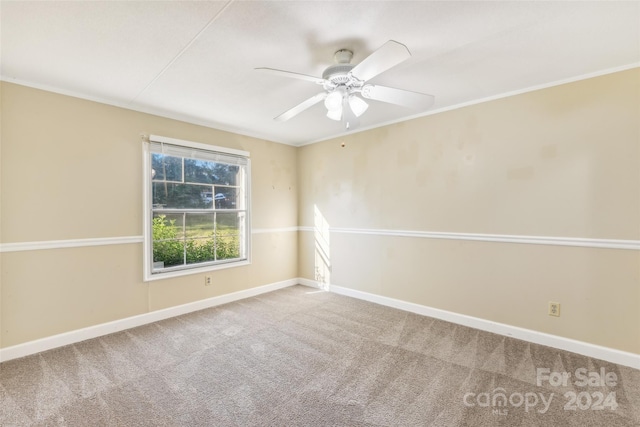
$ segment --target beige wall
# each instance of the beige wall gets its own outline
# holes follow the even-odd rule
[[[316,208],[331,227],[382,230],[400,230],[507,235],[640,240],[640,70],[634,69],[433,115],[300,148],[298,152],[299,225],[313,227]],[[623,350],[640,353],[640,255],[634,250],[607,249],[354,234],[338,230],[330,234],[331,284],[342,286],[485,319]],[[316,279],[315,233],[307,231],[299,236],[299,272],[302,277]],[[562,302],[561,318],[547,316],[547,301]]]
[[[314,210],[334,229],[327,245],[331,268],[320,273],[332,284],[640,354],[640,256],[639,251],[375,235],[375,230],[391,230],[640,240],[640,71],[636,69],[446,112],[300,148],[296,148],[7,83],[0,83],[0,186],[0,243],[11,243],[110,237],[142,236],[141,132],[247,150],[252,154],[252,228],[314,227]],[[214,286],[206,287],[201,274],[146,283],[142,281],[142,244],[130,244],[2,253],[0,279],[0,348],[205,298],[297,277],[316,279],[319,260],[314,232],[273,232],[252,235],[252,265],[214,272]],[[553,319],[546,314],[548,300],[562,302],[562,317]],[[352,228],[374,230],[372,236],[345,232]]]
[[[250,151],[252,165],[252,228],[264,230],[297,226],[296,149],[292,147],[12,84],[1,83],[2,120],[1,139],[1,243],[39,242],[57,240],[142,236],[142,148],[140,134],[154,134]],[[297,237],[295,232],[266,232],[252,236],[252,265],[213,272],[214,286],[204,286],[204,274],[199,274],[147,283],[142,281],[142,243],[2,253],[1,264],[1,346],[6,347],[48,336],[201,299],[297,277]]]

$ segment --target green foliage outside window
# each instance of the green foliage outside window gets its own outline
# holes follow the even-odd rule
[[[183,264],[184,254],[183,241],[177,240],[177,230],[175,227],[175,220],[168,221],[164,215],[153,218],[152,228],[153,242],[153,262],[164,262],[164,267]]]
[[[218,228],[197,239],[189,238],[185,241],[178,236],[179,228],[175,226],[175,219],[168,220],[164,214],[153,218],[152,228],[153,242],[153,262],[164,262],[164,267],[168,267],[185,264],[185,255],[187,264],[191,264],[219,260],[240,258],[239,236],[236,229],[231,228],[227,229]]]

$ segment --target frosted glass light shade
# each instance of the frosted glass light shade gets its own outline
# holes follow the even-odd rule
[[[368,104],[362,99],[354,95],[350,95],[349,98],[349,105],[351,109],[356,116],[356,117],[360,117],[368,108]]]
[[[342,116],[342,108],[338,108],[340,109],[330,110],[328,110],[327,115],[327,117],[331,119],[336,121],[340,121]]]
[[[342,107],[342,92],[335,91],[328,94],[324,102],[325,106],[329,111],[333,111],[337,110],[341,111]]]

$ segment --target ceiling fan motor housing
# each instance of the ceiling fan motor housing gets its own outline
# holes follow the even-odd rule
[[[343,85],[349,82],[350,78],[348,74],[355,66],[351,64],[336,64],[327,68],[322,74],[322,78],[332,83],[336,86]]]
[[[336,64],[330,66],[322,73],[322,78],[330,84],[325,85],[325,89],[329,91],[339,86],[356,87],[361,85],[359,81],[349,74],[354,67],[350,62],[353,56],[353,52],[347,49],[342,49],[335,52],[334,57]]]

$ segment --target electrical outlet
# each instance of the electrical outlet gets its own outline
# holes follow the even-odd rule
[[[206,275],[205,278],[205,286],[209,286],[212,285],[212,276],[210,275]]]
[[[548,313],[550,316],[554,316],[559,317],[560,315],[560,303],[558,302],[549,302],[548,309]]]

